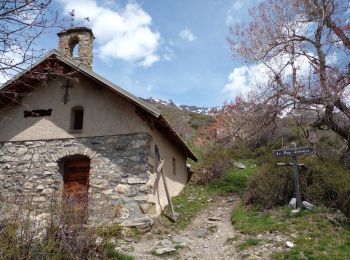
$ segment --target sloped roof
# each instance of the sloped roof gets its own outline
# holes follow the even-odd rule
[[[5,83],[0,87],[0,92],[5,92],[9,89],[15,84],[23,77],[33,69],[41,64],[45,61],[50,58],[55,58],[60,61],[91,79],[97,82],[136,106],[136,107],[140,108],[145,111],[155,119],[157,123],[159,123],[165,131],[167,131],[170,137],[181,149],[185,154],[188,157],[195,161],[199,160],[198,159],[187,145],[177,133],[158,108],[139,98],[115,84],[98,74],[87,68],[83,65],[66,56],[58,50],[54,49],[48,53],[40,59],[27,69],[18,74],[14,77]],[[0,106],[4,106],[5,103],[1,101]],[[25,93],[26,94],[30,92],[30,90]]]

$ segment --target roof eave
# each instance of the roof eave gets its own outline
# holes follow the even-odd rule
[[[50,51],[49,52],[39,59],[34,63],[27,68],[20,72],[10,79],[8,80],[0,86],[0,90],[5,88],[10,85],[16,81],[22,76],[26,73],[28,72],[41,63],[52,55],[55,54],[57,54],[55,49]]]

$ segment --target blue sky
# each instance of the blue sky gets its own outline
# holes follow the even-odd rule
[[[54,4],[62,15],[67,14],[69,10],[75,9],[76,23],[84,17],[89,17],[90,21],[85,25],[93,29],[96,39],[94,43],[94,59],[93,70],[136,95],[142,97],[154,97],[164,99],[172,99],[175,103],[202,106],[214,106],[222,104],[226,100],[231,100],[247,88],[247,70],[240,60],[233,60],[226,41],[230,24],[246,20],[248,8],[254,4],[255,0],[192,0],[188,1],[180,0],[136,0],[132,1],[118,0],[55,0]],[[57,38],[53,32],[45,36],[41,42],[47,49],[57,48]]]

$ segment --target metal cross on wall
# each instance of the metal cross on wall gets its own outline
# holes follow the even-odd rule
[[[64,104],[67,104],[68,103],[70,99],[69,98],[69,89],[74,87],[73,86],[73,85],[68,79],[65,84],[62,86],[61,87],[65,90],[62,100]]]
[[[285,157],[290,156],[292,159],[293,176],[295,189],[296,197],[297,208],[301,208],[302,205],[300,188],[299,184],[298,165],[297,160],[297,156],[307,155],[315,153],[316,149],[315,147],[302,147],[296,148],[296,143],[292,142],[290,145],[290,148],[282,149],[273,151],[273,156],[276,157]]]

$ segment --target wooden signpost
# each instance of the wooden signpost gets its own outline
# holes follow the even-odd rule
[[[298,168],[297,157],[299,156],[312,154],[316,151],[315,147],[301,147],[297,148],[295,142],[291,143],[290,148],[282,149],[273,151],[273,156],[276,157],[291,157],[292,159],[293,176],[295,188],[296,198],[296,204],[297,208],[301,208],[302,205],[300,188],[299,183]]]

